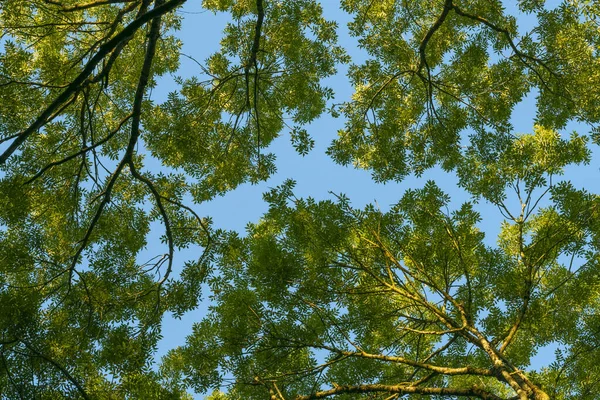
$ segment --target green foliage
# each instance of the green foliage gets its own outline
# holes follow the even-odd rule
[[[189,399],[188,389],[211,394],[207,399],[390,399],[395,398],[588,399],[599,398],[599,294],[600,198],[569,183],[569,167],[590,163],[600,120],[599,5],[593,1],[565,1],[552,9],[540,0],[518,1],[517,5],[485,0],[341,0],[340,8],[354,18],[348,26],[367,59],[353,62],[337,42],[337,23],[326,20],[318,0],[203,0],[203,10],[230,15],[217,51],[198,63],[197,75],[179,79],[164,103],[153,102],[150,91],[166,76],[178,73],[182,0],[5,0],[0,3],[0,393],[1,399]],[[270,210],[243,235],[222,230],[195,210],[244,183],[266,181],[275,171],[275,155],[264,152],[277,137],[288,132],[294,149],[305,156],[316,144],[307,126],[329,109],[345,125],[327,152],[337,163],[369,169],[377,182],[396,180],[437,167],[456,174],[469,200],[458,206],[434,181],[406,191],[389,211],[370,205],[357,210],[343,194],[324,201],[296,198],[292,179],[264,195]],[[209,314],[196,323],[185,345],[171,350],[158,366],[155,357],[164,313],[179,317],[202,306]],[[354,94],[343,104],[331,104],[335,92],[323,83],[345,62]],[[511,121],[523,99],[535,97],[535,124],[529,133],[515,133]],[[531,359],[547,345],[557,347],[555,363],[538,369]],[[500,229],[491,236],[493,216],[479,213],[483,201],[497,207]],[[576,121],[591,134],[564,133]],[[180,254],[185,248],[198,254],[188,261]]]
[[[186,346],[173,352],[171,357],[183,358],[184,369],[196,388],[206,390],[221,383],[204,380],[216,370],[235,378],[234,393],[241,398],[264,398],[268,393],[279,390],[282,398],[298,398],[311,393],[325,397],[325,387],[340,388],[340,398],[358,398],[343,389],[352,386],[367,399],[370,391],[357,385],[386,385],[387,394],[416,385],[447,388],[449,395],[461,389],[483,390],[487,396],[510,396],[509,382],[494,373],[494,364],[516,375],[527,368],[539,348],[550,343],[559,343],[577,354],[572,356],[577,363],[593,363],[595,355],[583,355],[578,347],[596,341],[587,337],[595,330],[590,326],[598,291],[594,287],[598,249],[597,196],[578,191],[565,182],[550,186],[544,177],[555,173],[564,165],[585,160],[582,140],[560,141],[555,133],[537,128],[536,135],[517,137],[510,146],[529,158],[527,163],[517,162],[507,168],[497,201],[499,211],[508,213],[495,246],[488,245],[480,226],[483,220],[469,201],[450,212],[449,197],[430,181],[421,189],[409,190],[388,213],[371,206],[356,211],[343,196],[337,202],[294,198],[290,182],[265,196],[271,207],[260,223],[249,226],[246,237],[231,236],[217,262],[219,274],[213,281],[215,306],[205,321],[197,325]],[[548,377],[570,364],[566,362],[530,374],[530,398],[546,398],[542,392],[564,391],[569,380],[550,382]],[[540,186],[549,188],[551,196],[547,207],[537,205],[546,192],[533,196]],[[521,201],[514,210],[509,196]],[[553,152],[548,147],[559,146],[561,152]],[[553,156],[560,157],[563,164],[552,161]],[[487,190],[472,194],[487,196]],[[210,358],[211,364],[196,362]],[[465,168],[473,161],[467,156]],[[533,182],[528,174],[537,174]]]
[[[220,51],[209,58],[198,75],[180,83],[167,102],[155,105],[148,97],[161,76],[177,72],[181,43],[176,34],[182,19],[175,11],[184,0],[90,1],[4,1],[0,6],[1,41],[0,76],[1,206],[0,285],[5,311],[0,319],[2,354],[0,393],[11,398],[53,398],[60,392],[71,398],[181,398],[183,391],[181,381],[150,371],[159,338],[162,315],[169,310],[177,316],[197,307],[220,234],[212,229],[210,219],[199,216],[186,202],[200,203],[232,189],[243,182],[264,180],[274,172],[274,156],[260,152],[293,121],[297,149],[305,154],[313,141],[300,127],[319,116],[333,93],[321,83],[346,56],[336,44],[336,24],[322,18],[320,7],[315,1],[264,2],[260,10],[254,2],[204,2],[207,10],[231,12],[233,22],[225,29]],[[194,247],[203,253],[195,260],[181,260],[180,274],[174,275],[177,250]],[[163,230],[164,251],[146,247],[157,226]]]
[[[353,99],[341,108],[347,119],[346,127],[329,150],[335,161],[373,170],[373,178],[379,181],[398,180],[411,173],[419,174],[438,163],[447,170],[458,166],[464,138],[469,135],[468,147],[474,147],[485,141],[488,152],[495,154],[503,149],[512,132],[510,118],[515,107],[528,93],[537,92],[537,120],[548,129],[563,128],[567,122],[575,120],[596,124],[599,120],[595,91],[589,93],[590,83],[596,80],[599,72],[597,54],[594,50],[599,38],[595,18],[598,14],[583,2],[567,2],[550,11],[544,9],[543,2],[521,2],[520,6],[535,14],[538,25],[527,34],[519,36],[516,17],[507,14],[499,1],[440,2],[416,2],[347,0],[342,2],[344,9],[356,17],[350,26],[351,33],[359,38],[360,46],[371,56],[361,65],[351,65],[349,77],[355,89]]]

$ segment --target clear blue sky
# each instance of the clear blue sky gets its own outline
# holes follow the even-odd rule
[[[245,185],[211,202],[194,207],[200,215],[213,217],[215,227],[238,230],[242,234],[247,222],[256,222],[267,209],[262,199],[262,193],[291,177],[298,182],[295,192],[298,197],[331,198],[330,192],[347,194],[354,206],[359,208],[374,201],[384,210],[399,200],[406,189],[420,187],[429,179],[433,180],[443,189],[452,196],[453,206],[457,206],[470,198],[456,186],[456,177],[438,170],[431,170],[420,178],[409,177],[400,183],[377,184],[371,180],[370,172],[335,165],[324,152],[343,125],[343,120],[325,116],[306,128],[316,141],[314,150],[305,157],[298,155],[291,146],[288,136],[284,134],[273,143],[269,150],[277,155],[277,173],[266,182],[256,185]],[[225,14],[216,15],[202,10],[199,1],[189,1],[183,10],[184,20],[182,29],[178,35],[183,41],[183,53],[191,55],[198,60],[202,60],[218,49],[220,34],[228,18]],[[191,332],[191,324],[201,319],[206,311],[206,301],[200,308],[185,315],[182,320],[175,320],[167,315],[164,320],[163,340],[159,348],[159,357],[168,350],[184,343],[186,335]],[[356,41],[347,34],[346,24],[350,18],[337,8],[339,0],[323,0],[326,18],[339,22],[340,43],[354,56],[360,58],[364,57],[356,47]],[[598,193],[600,186],[598,179],[598,153],[596,149],[592,165],[585,167],[570,168],[567,172],[568,178],[578,187],[585,187]],[[502,217],[496,208],[481,201],[477,207],[483,218],[480,228],[486,233],[489,245],[494,245]],[[535,112],[534,95],[530,95],[516,110],[512,121],[516,132],[531,132]],[[346,69],[341,67],[337,75],[326,82],[336,91],[336,102],[347,100],[353,91],[345,76]],[[163,78],[153,93],[152,100],[159,101],[164,100],[168,92],[177,89],[171,78]],[[534,360],[534,366],[550,363],[554,358],[553,347],[541,350]],[[182,57],[180,75],[189,76],[199,72],[196,64]],[[198,256],[189,251],[177,254],[176,264],[181,265],[185,259]],[[576,129],[581,133],[587,133],[587,127],[571,125],[565,132]],[[520,20],[525,28],[532,22],[521,15]],[[514,12],[514,5],[509,8],[509,12]],[[154,248],[152,241],[149,247]]]

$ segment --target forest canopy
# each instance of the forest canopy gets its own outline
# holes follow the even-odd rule
[[[183,53],[180,35],[187,0],[3,0],[0,4],[0,399],[191,399],[193,391],[212,400],[255,399],[287,400],[338,399],[460,398],[538,400],[600,398],[600,198],[592,184],[585,188],[572,184],[572,166],[581,166],[592,179],[598,179],[597,146],[600,142],[600,4],[587,0],[503,2],[499,0],[340,0],[338,11],[352,21],[346,26],[364,57],[354,58],[337,35],[342,26],[326,17],[319,0],[202,0],[201,10],[228,18],[218,50],[204,60]],[[375,183],[399,182],[437,168],[453,175],[468,199],[457,205],[438,182],[426,181],[401,193],[391,207],[355,207],[349,197],[338,192],[325,201],[295,196],[293,177],[263,195],[269,210],[242,233],[222,228],[201,212],[201,206],[245,184],[268,181],[275,173],[277,155],[270,146],[276,138],[286,135],[299,155],[310,153],[319,137],[310,124],[326,114],[336,117],[341,127],[326,153],[334,163],[369,171]],[[183,345],[156,358],[164,317],[204,309]],[[512,118],[528,97],[534,104],[536,117],[526,133],[515,130]],[[343,83],[353,91],[350,99],[339,101],[328,81],[342,67],[348,69]],[[549,346],[556,349],[552,363],[537,366],[533,356]],[[194,61],[197,73],[182,78],[179,69],[183,58]],[[168,83],[166,100],[155,100],[152,90]],[[495,223],[496,237],[486,236],[486,227]],[[183,249],[194,249],[193,259],[182,256]],[[489,205],[497,217],[480,211]],[[158,225],[160,240],[150,234]]]

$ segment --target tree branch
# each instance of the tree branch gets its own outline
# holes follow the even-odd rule
[[[38,130],[51,120],[53,113],[72,97],[77,95],[81,89],[89,84],[88,79],[94,70],[102,60],[124,40],[135,32],[142,26],[151,20],[155,18],[171,11],[186,2],[186,0],[171,0],[156,7],[137,18],[111,39],[100,47],[98,51],[86,65],[80,73],[56,99],[45,109],[41,113],[29,127],[22,131],[4,152],[0,156],[0,165],[4,164],[7,160],[27,139],[32,134]]]
[[[404,364],[414,367],[421,368],[441,374],[446,375],[470,375],[487,376],[491,377],[495,376],[494,371],[490,369],[478,368],[469,366],[457,368],[448,367],[444,367],[412,360],[404,357],[380,355],[381,354],[372,354],[364,352],[349,352],[343,351],[339,353],[346,356],[365,358]]]
[[[118,126],[105,137],[92,145],[87,146],[76,153],[70,155],[58,161],[55,161],[48,164],[32,177],[23,184],[29,184],[39,178],[43,173],[52,168],[67,162],[94,149],[99,146],[105,143],[113,137],[131,117],[133,115],[129,114],[118,125]]]
[[[58,6],[60,6],[60,12],[70,12],[79,11],[100,6],[104,5],[117,4],[136,2],[140,0],[99,0],[91,2],[72,5],[73,6],[66,6],[55,0],[45,0],[46,3]]]
[[[75,386],[81,395],[85,400],[90,400],[91,398],[87,393],[80,382],[72,376],[68,370],[56,361],[40,352],[33,347],[33,346],[23,339],[18,340],[23,343],[28,350],[36,356],[46,361],[52,365],[62,373],[67,379],[70,382]]]
[[[384,393],[404,395],[416,394],[419,395],[442,396],[474,397],[486,400],[503,400],[502,398],[491,393],[476,386],[467,389],[451,388],[423,387],[396,385],[369,384],[363,385],[345,385],[337,386],[332,389],[317,392],[310,395],[300,395],[295,397],[295,400],[309,400],[326,398],[335,395],[355,393]]]

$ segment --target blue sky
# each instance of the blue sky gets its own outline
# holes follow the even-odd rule
[[[324,152],[343,125],[343,120],[324,116],[306,128],[315,140],[315,148],[305,157],[298,155],[290,144],[289,137],[284,134],[273,142],[269,150],[277,155],[277,173],[266,182],[255,185],[246,184],[231,192],[208,203],[193,207],[199,214],[212,217],[215,227],[237,230],[242,234],[247,222],[256,222],[267,209],[261,194],[291,177],[297,182],[295,193],[298,197],[331,198],[330,192],[347,194],[354,206],[360,208],[367,204],[376,202],[383,211],[400,199],[406,189],[422,187],[427,180],[433,180],[452,197],[452,206],[456,207],[471,198],[458,187],[456,177],[438,169],[430,170],[420,178],[410,177],[399,183],[377,184],[371,179],[370,172],[336,165]],[[183,10],[184,23],[178,35],[183,41],[183,52],[201,61],[218,49],[220,34],[228,19],[227,15],[203,11],[199,1],[189,1]],[[200,320],[206,311],[206,300],[199,309],[188,313],[180,321],[167,316],[164,321],[164,338],[160,344],[159,356],[171,348],[183,344],[193,322]],[[350,18],[337,9],[339,2],[335,0],[323,0],[326,18],[339,22],[340,42],[354,57],[364,57],[356,47],[356,41],[347,34],[346,25]],[[598,180],[598,152],[595,148],[594,160],[590,166],[568,168],[566,175],[576,186],[597,192],[600,187]],[[502,218],[496,207],[481,201],[477,208],[483,217],[480,227],[487,235],[488,243],[493,246]],[[535,114],[535,97],[532,93],[516,110],[512,121],[516,132],[531,132]],[[336,92],[336,102],[347,100],[353,92],[345,76],[346,69],[342,66],[335,77],[330,78],[327,82]],[[167,77],[161,80],[153,92],[152,100],[159,101],[164,100],[167,93],[177,89],[172,79]],[[540,350],[534,361],[535,366],[547,364],[554,359],[554,346]],[[190,76],[199,71],[196,64],[182,57],[180,76]],[[583,134],[588,132],[588,127],[571,124],[565,131],[576,129]],[[192,258],[193,254],[183,252],[178,255],[177,263],[181,264],[186,257]],[[521,15],[520,20],[525,28],[532,22]],[[509,11],[514,13],[514,5]]]

